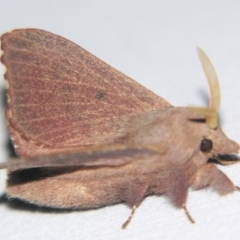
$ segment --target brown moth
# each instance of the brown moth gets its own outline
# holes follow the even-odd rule
[[[220,105],[220,89],[216,73],[209,59],[202,50],[197,50],[210,87],[210,105],[206,108],[174,107],[163,99],[68,40],[46,31],[34,29],[20,29],[2,35],[1,42],[2,55],[1,60],[7,69],[5,74],[8,102],[6,110],[9,131],[17,153],[22,158],[2,163],[0,167],[8,169],[7,192],[9,198],[18,198],[42,206],[83,209],[97,208],[125,201],[132,209],[131,215],[123,225],[123,229],[128,225],[135,211],[145,196],[152,194],[163,194],[169,197],[176,207],[184,209],[189,219],[193,222],[186,208],[188,188],[199,189],[209,186],[221,195],[230,193],[237,189],[228,177],[215,166],[213,162],[217,161],[222,164],[230,164],[237,161],[237,157],[229,158],[228,155],[239,153],[239,144],[227,138],[218,125],[218,112]]]

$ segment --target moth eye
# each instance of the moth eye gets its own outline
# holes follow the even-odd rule
[[[208,152],[212,149],[212,145],[213,145],[212,141],[208,139],[203,139],[201,142],[200,146],[200,150],[203,152]]]

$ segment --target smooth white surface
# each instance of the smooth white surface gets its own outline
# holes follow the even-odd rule
[[[208,90],[205,78],[195,50],[196,46],[201,46],[208,54],[218,73],[222,90],[222,104],[221,108],[222,126],[228,137],[240,142],[240,103],[239,99],[240,85],[240,4],[239,0],[231,1],[218,0],[149,1],[129,0],[67,1],[60,0],[36,1],[8,1],[0,0],[0,34],[16,28],[32,27],[44,29],[63,36],[73,41],[166,99],[174,105],[181,106],[206,104],[204,98]],[[121,225],[128,217],[130,210],[126,205],[122,204],[95,210],[64,213],[45,212],[38,208],[26,209],[10,207],[4,202],[0,204],[0,239],[129,239],[240,239],[240,193],[236,192],[226,197],[220,197],[209,190],[190,191],[187,204],[189,210],[197,224],[191,225],[182,210],[177,210],[171,206],[165,197],[149,197],[142,202],[127,230],[121,230]],[[236,185],[240,185],[240,164],[228,167],[220,167],[233,181]],[[1,160],[8,159],[4,148],[6,131],[3,119],[3,111],[0,111],[0,133]],[[0,191],[4,193],[5,172],[0,170]],[[3,76],[4,68],[0,66],[0,86],[4,86]]]

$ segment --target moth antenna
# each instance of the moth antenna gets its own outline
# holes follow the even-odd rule
[[[203,107],[187,107],[190,109],[194,111],[195,112],[208,117],[212,117],[212,118],[216,116],[216,112],[212,109]]]
[[[197,49],[198,55],[203,67],[206,77],[208,81],[210,92],[210,99],[209,108],[215,110],[217,113],[220,107],[221,98],[219,81],[215,70],[210,60],[206,54],[201,48],[197,47]]]
[[[210,60],[206,54],[201,48],[197,47],[197,49],[198,55],[200,60],[205,74],[208,81],[208,83],[210,91],[210,96],[209,109],[210,109],[215,113],[214,116],[210,115],[205,116],[207,117],[206,122],[209,127],[213,129],[218,127],[218,117],[217,115],[220,107],[221,99],[221,95],[219,81],[215,70]]]
[[[187,216],[189,220],[193,225],[195,222],[189,213],[186,207],[186,205],[183,205],[183,210],[184,208],[185,213]]]
[[[134,214],[137,207],[135,204],[132,208],[131,214],[130,215],[126,222],[122,225],[122,229],[126,229],[126,228],[129,224],[131,220],[132,219]]]

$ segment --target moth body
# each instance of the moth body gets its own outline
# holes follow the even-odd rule
[[[162,110],[154,110],[142,115],[130,119],[125,128],[127,135],[115,140],[115,143],[136,147],[143,146],[151,146],[155,153],[153,156],[139,156],[132,162],[117,167],[107,166],[101,166],[97,168],[97,175],[95,166],[85,167],[49,168],[35,168],[23,170],[11,173],[9,177],[7,192],[10,196],[22,199],[38,205],[62,208],[77,208],[84,209],[101,207],[105,205],[113,204],[121,202],[125,202],[131,207],[138,206],[144,197],[150,194],[164,194],[169,196],[171,200],[177,207],[181,207],[185,204],[189,187],[200,188],[211,185],[211,179],[213,174],[216,178],[225,178],[228,183],[226,187],[222,186],[222,181],[217,182],[213,187],[220,193],[228,193],[234,191],[234,186],[228,178],[219,170],[213,165],[208,163],[208,159],[218,154],[226,154],[237,153],[239,146],[234,142],[228,139],[220,129],[214,130],[210,129],[204,122],[191,121],[188,119],[195,119],[199,116],[190,110],[185,108],[169,108]],[[213,150],[206,152],[201,151],[200,146],[203,139],[207,139],[213,141]],[[25,179],[23,183],[19,184],[19,179]],[[188,126],[185,128],[179,128],[179,125]],[[36,195],[36,189],[40,191]],[[174,138],[171,137],[174,132]]]

